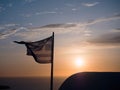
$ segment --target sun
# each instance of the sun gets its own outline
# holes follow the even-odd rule
[[[84,61],[83,58],[79,58],[81,57],[75,59],[75,65],[78,67],[80,67],[84,65]]]

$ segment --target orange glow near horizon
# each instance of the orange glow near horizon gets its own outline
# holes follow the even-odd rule
[[[55,53],[54,64],[54,76],[65,77],[71,76],[72,75],[76,73],[83,72],[109,72],[107,71],[112,72],[114,71],[118,72],[119,70],[119,63],[112,60],[117,57],[115,56],[109,55],[109,53],[98,52],[98,50],[92,52],[88,49],[89,50],[85,49],[77,49],[74,47],[72,48],[65,48],[61,49],[61,48],[56,49]],[[7,66],[5,67],[3,71],[2,71],[2,67],[1,69],[2,73],[1,74],[0,76],[9,77],[30,77],[37,76],[35,77],[44,76],[50,76],[50,64],[42,64],[36,63],[32,57],[29,57],[23,54],[18,55],[17,53],[15,58],[14,56],[13,58],[11,54],[9,57],[5,57],[9,60],[11,57],[15,64],[13,65],[13,63],[6,63]],[[21,55],[21,58],[16,59],[17,56],[18,57],[20,57]],[[18,63],[19,61],[19,65]],[[11,64],[12,66],[10,66]]]

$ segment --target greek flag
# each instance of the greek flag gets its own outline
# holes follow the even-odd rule
[[[15,41],[13,42],[20,44],[24,44],[26,46],[27,50],[27,55],[32,56],[34,57],[32,58],[34,58],[36,62],[46,64],[47,63],[51,63],[52,59],[52,52],[53,40],[53,36],[51,36],[49,37],[39,41],[31,42],[19,41],[21,42]]]

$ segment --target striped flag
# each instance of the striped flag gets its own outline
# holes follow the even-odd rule
[[[39,41],[32,42],[28,42],[20,41],[22,42],[15,41],[13,42],[20,44],[25,44],[25,45],[27,49],[27,55],[32,56],[34,57],[32,58],[34,58],[36,62],[46,64],[47,63],[51,63],[52,61],[52,53],[53,39],[55,37],[51,36],[49,37]]]

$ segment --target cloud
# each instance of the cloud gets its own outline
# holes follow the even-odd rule
[[[6,24],[2,26],[0,26],[0,39],[4,39],[10,36],[15,34],[22,29],[23,29],[23,27],[19,27],[19,24]]]
[[[76,27],[76,24],[71,23],[68,23],[64,24],[51,24],[40,27],[42,28],[65,28]]]
[[[49,33],[54,32],[57,34],[63,34],[68,33],[74,31],[72,30],[76,28],[71,27],[70,29],[70,26],[64,26],[64,23],[62,27],[61,25],[63,24],[58,25],[60,24],[55,25],[57,24],[53,25],[54,24],[51,25],[47,25],[40,27],[38,27],[28,28],[28,31],[24,31],[19,33],[16,33],[15,36],[21,37],[26,40],[35,40],[40,38],[40,36],[43,37],[47,34],[51,34]],[[80,33],[80,30],[79,31]]]
[[[38,27],[21,27],[20,25],[14,24],[6,24],[2,26],[0,26],[0,39],[1,39],[5,38],[4,39],[12,35],[20,37],[28,40],[29,39],[33,39],[31,38],[35,39],[40,38],[38,37],[47,33],[55,32],[57,34],[73,33],[81,33],[85,35],[83,36],[89,37],[87,36],[91,36],[91,32],[88,28],[88,26],[96,24],[103,22],[107,22],[109,21],[116,20],[120,19],[120,14],[115,14],[115,15],[103,18],[99,18],[94,20],[92,20],[82,23],[81,22],[75,23],[64,23],[50,24]],[[119,27],[117,30],[116,28],[116,31],[119,31]],[[115,33],[115,29],[114,31]]]
[[[79,8],[78,9],[77,5],[69,3],[66,3],[65,6],[66,6],[73,11],[77,11]]]
[[[45,11],[41,12],[31,13],[24,14],[22,14],[20,15],[26,18],[29,18],[33,16],[43,15],[52,14],[57,14],[57,12],[53,11]]]
[[[120,31],[120,28],[116,28],[116,30]]]
[[[101,18],[95,20],[91,20],[86,23],[86,25],[90,25],[98,23],[103,22],[114,20],[120,19],[120,14],[117,14],[109,17]]]
[[[35,15],[39,15],[50,14],[56,14],[58,12],[52,11],[46,11],[42,12],[36,12]]]
[[[118,15],[114,15],[109,17],[101,18],[99,18],[95,20],[91,20],[87,22],[83,23],[71,23],[57,24],[51,24],[40,27],[41,28],[65,28],[78,27],[86,26],[91,25],[102,22],[110,21],[113,20],[120,19],[120,14],[116,14]]]
[[[120,44],[120,28],[117,28],[113,30],[108,33],[105,34],[92,39],[88,40],[87,41],[88,44],[93,45],[97,45],[102,46],[100,45],[104,46],[102,45],[107,46],[119,46]],[[116,14],[115,14],[112,16],[107,17],[103,18],[100,18],[95,20],[91,20],[86,23],[86,25],[93,25],[98,23],[112,21],[112,20],[116,20],[120,19],[120,14],[118,13]]]
[[[95,2],[91,3],[82,3],[83,6],[90,7],[97,6],[95,5],[99,4],[99,2]]]
[[[14,27],[19,25],[17,24],[12,24],[14,23],[10,24],[6,24],[3,26],[8,27]]]
[[[20,25],[14,24],[6,24],[2,26],[0,26],[0,39],[4,39],[11,36],[16,36],[29,40],[27,39],[32,39],[33,37],[33,39],[38,37],[43,34],[47,33],[56,32],[57,34],[70,32],[72,30],[65,30],[65,28],[69,28],[74,26],[75,28],[75,24],[52,24],[39,27],[27,28],[28,27],[24,28],[26,27],[20,27]]]
[[[114,29],[110,32],[120,32],[120,28],[115,28],[117,29]]]
[[[97,45],[120,45],[120,32],[111,32],[107,33],[96,38],[89,40],[88,39],[88,43],[94,44]]]
[[[77,9],[76,8],[72,8],[72,11],[76,11]]]
[[[26,18],[32,17],[34,15],[32,14],[22,14],[20,15]]]
[[[0,39],[4,39],[9,36],[16,33],[18,31],[14,29],[12,30],[11,30],[0,33]]]
[[[26,3],[31,3],[35,1],[36,0],[25,0]]]

